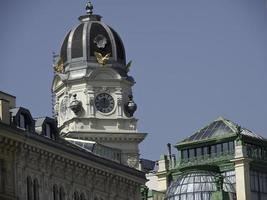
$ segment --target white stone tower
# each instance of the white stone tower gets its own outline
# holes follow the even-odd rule
[[[101,21],[101,16],[92,13],[93,5],[89,2],[86,7],[87,14],[79,17],[80,24],[68,32],[62,44],[59,57],[54,67],[55,74],[52,86],[52,90],[55,100],[54,110],[62,136],[72,138],[94,141],[110,147],[120,149],[122,152],[121,158],[123,163],[133,167],[137,167],[139,160],[139,143],[145,138],[146,134],[137,132],[137,119],[133,117],[137,105],[133,102],[132,88],[135,82],[133,78],[128,75],[129,65],[126,65],[126,59],[124,47],[122,41],[117,33],[110,27]]]

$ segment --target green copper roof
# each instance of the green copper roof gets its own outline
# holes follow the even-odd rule
[[[238,131],[238,124],[235,123],[229,120],[219,117],[219,118],[203,128],[199,130],[191,136],[181,141],[180,143],[184,143],[196,141],[206,140],[214,138],[218,138],[236,135]],[[241,134],[247,136],[262,140],[266,140],[263,137],[245,128],[241,128]]]

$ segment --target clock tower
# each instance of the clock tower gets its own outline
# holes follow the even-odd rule
[[[137,119],[133,116],[137,107],[133,99],[132,88],[135,82],[133,78],[129,75],[129,68],[131,63],[126,64],[125,50],[121,39],[115,30],[101,21],[101,16],[93,14],[93,5],[89,2],[86,6],[86,15],[79,17],[80,23],[66,34],[61,47],[59,56],[54,66],[55,75],[52,86],[52,90],[54,97],[54,110],[60,131],[63,137],[96,142],[121,151],[121,159],[122,163],[137,168],[139,160],[139,143],[145,138],[146,134],[137,132]]]

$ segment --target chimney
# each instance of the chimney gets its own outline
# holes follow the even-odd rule
[[[15,104],[16,99],[17,98],[9,94],[5,93],[1,91],[0,92],[0,122],[4,123],[9,125],[10,123],[10,114],[9,110],[12,108],[14,108],[16,103]]]

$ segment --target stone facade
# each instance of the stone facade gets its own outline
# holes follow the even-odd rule
[[[31,130],[34,121],[25,121],[26,128],[20,127],[21,123],[14,123],[18,115],[24,115],[25,119],[31,119],[27,114],[26,109],[12,109],[11,122],[7,124],[0,120],[0,199],[7,200],[82,200],[137,200],[141,199],[140,187],[145,183],[145,177],[144,173],[114,161],[103,158],[70,143],[57,135],[50,134],[50,139],[47,135],[43,135]],[[51,127],[51,130],[57,131]]]

